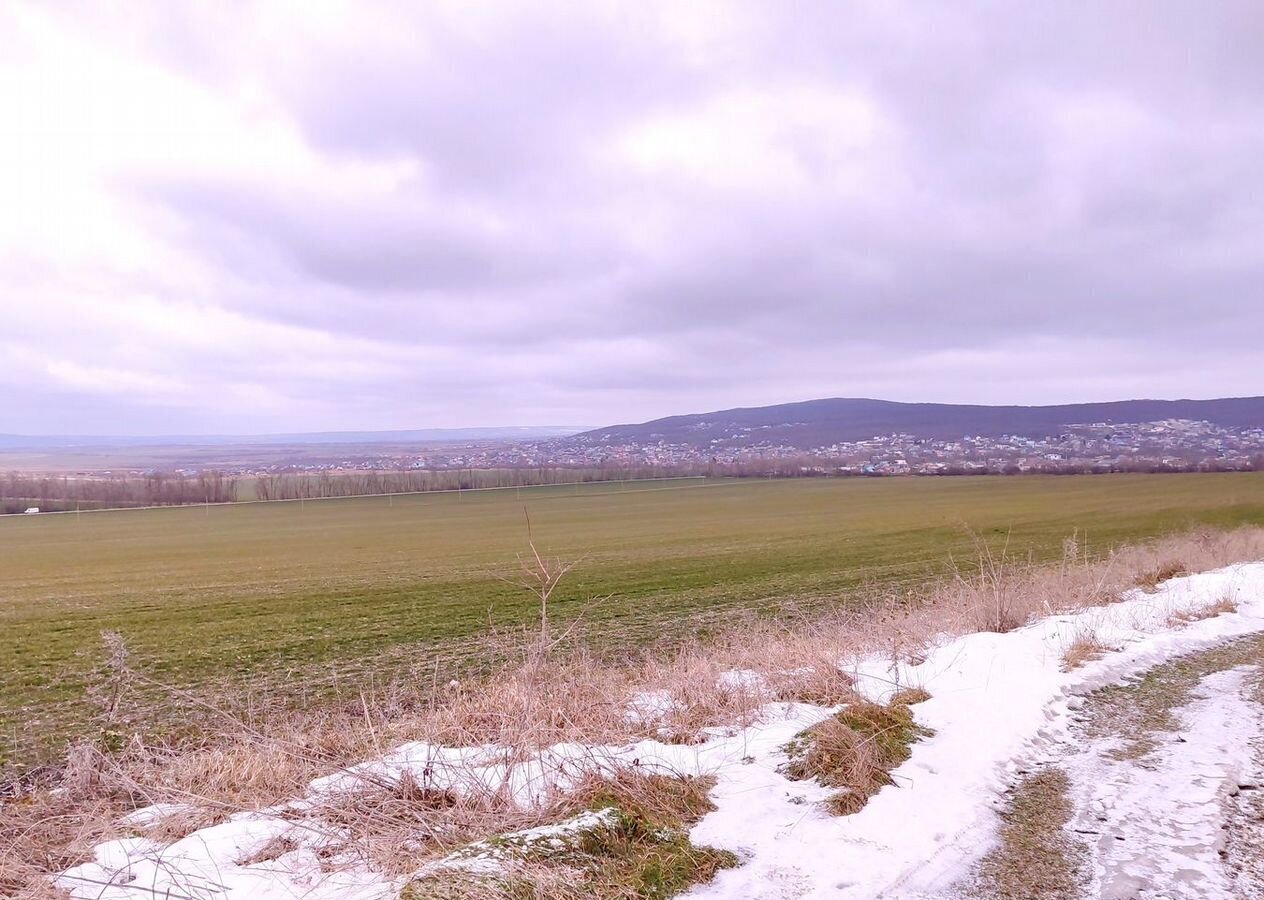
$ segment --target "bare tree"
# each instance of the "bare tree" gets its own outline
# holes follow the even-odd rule
[[[519,584],[535,596],[539,602],[541,641],[547,643],[549,639],[549,625],[548,610],[550,598],[561,580],[576,565],[577,561],[566,562],[559,558],[546,558],[539,553],[534,542],[529,514],[524,507],[524,516],[526,520],[529,556],[518,555],[518,559],[522,574]]]

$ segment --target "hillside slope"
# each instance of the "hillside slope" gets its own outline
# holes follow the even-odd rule
[[[949,440],[968,435],[996,437],[1006,433],[1040,437],[1058,433],[1071,425],[1099,422],[1134,423],[1176,418],[1202,420],[1229,427],[1264,427],[1264,397],[1204,400],[1137,400],[1052,406],[994,406],[896,402],[861,398],[834,398],[668,417],[638,424],[617,425],[586,432],[578,438],[592,442],[614,443],[658,441],[703,446],[718,441],[734,444],[765,442],[808,448],[899,432],[922,438]]]

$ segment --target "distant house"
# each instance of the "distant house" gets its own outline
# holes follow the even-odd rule
[[[29,507],[23,512],[26,514],[36,514],[40,513],[40,507]]]

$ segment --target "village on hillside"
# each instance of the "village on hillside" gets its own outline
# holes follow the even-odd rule
[[[277,461],[267,471],[392,470],[401,468],[442,470],[552,467],[654,469],[689,474],[786,475],[898,475],[1011,474],[1036,472],[1191,471],[1232,471],[1264,468],[1264,428],[1231,428],[1188,419],[1128,424],[1094,423],[1072,426],[1049,438],[1014,434],[995,437],[965,435],[957,440],[938,440],[897,433],[806,449],[760,439],[758,428],[737,428],[710,437],[706,443],[677,443],[660,439],[614,443],[589,435],[534,441],[435,445],[415,453],[400,449],[293,465]]]

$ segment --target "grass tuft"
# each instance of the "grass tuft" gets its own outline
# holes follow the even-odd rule
[[[1217,600],[1206,605],[1173,612],[1168,618],[1168,625],[1173,627],[1207,619],[1223,614],[1237,612],[1238,606],[1236,599],[1230,594],[1226,594]]]
[[[1085,632],[1076,636],[1065,649],[1062,656],[1062,670],[1067,673],[1091,661],[1099,659],[1111,650],[1098,639],[1096,635],[1090,632]]]
[[[889,703],[893,706],[903,706],[908,707],[928,700],[932,697],[928,691],[921,687],[909,687],[897,691],[890,699]]]
[[[1161,583],[1172,579],[1190,574],[1188,569],[1183,562],[1176,560],[1166,560],[1138,574],[1135,579],[1135,585],[1148,593],[1156,592]]]
[[[887,705],[864,701],[854,703],[832,716],[800,733],[787,748],[790,761],[786,769],[787,776],[794,780],[814,779],[826,786],[840,789],[827,800],[828,807],[834,815],[847,815],[859,811],[870,797],[883,787],[894,784],[890,772],[910,757],[912,744],[919,739],[931,735],[929,730],[916,724],[909,703],[929,699],[924,690],[903,692],[906,696]]]

